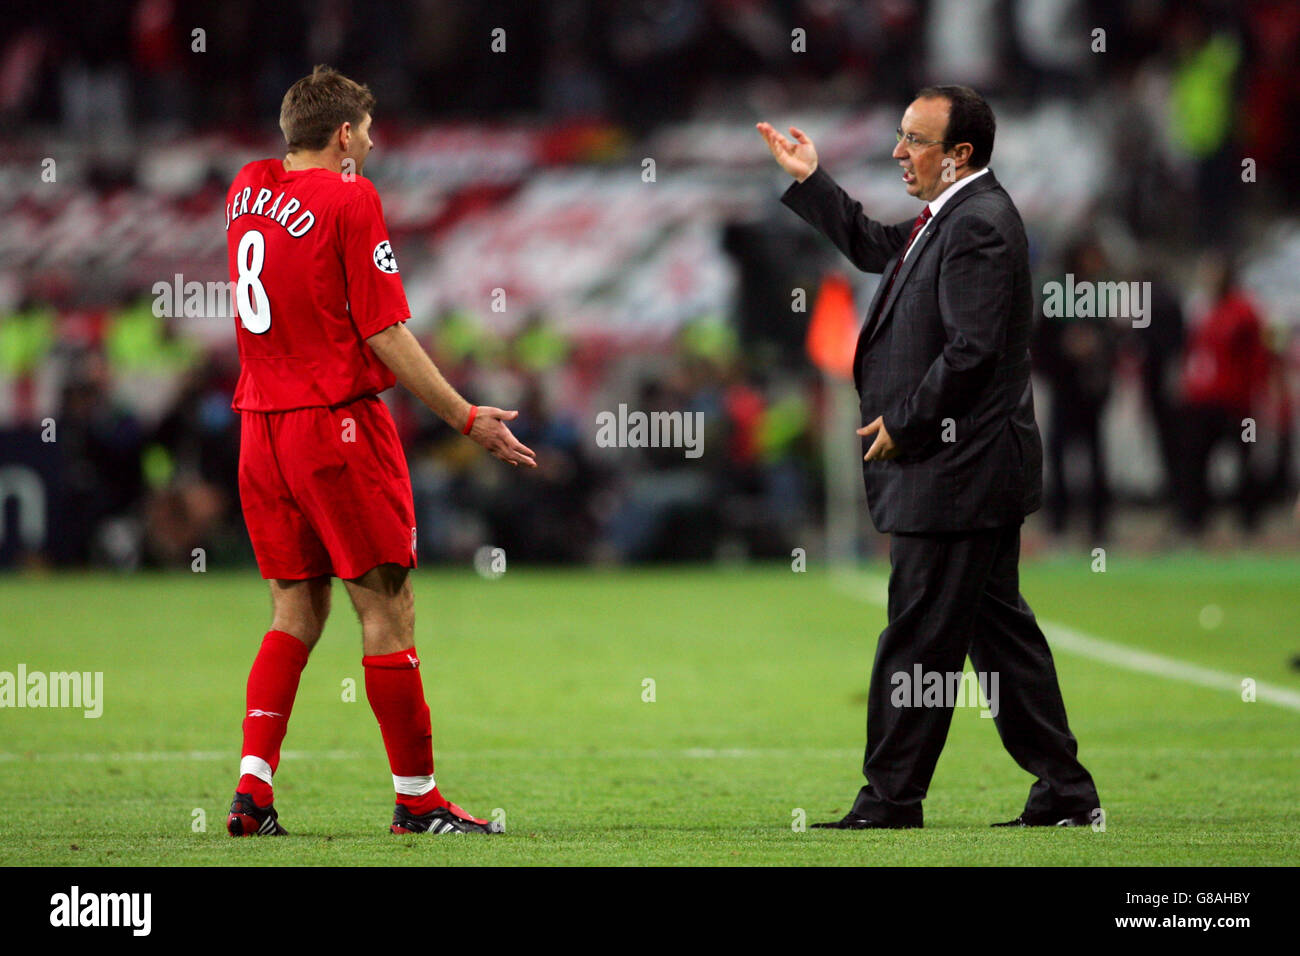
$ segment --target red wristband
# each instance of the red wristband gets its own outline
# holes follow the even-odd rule
[[[462,433],[467,436],[469,435],[477,415],[478,410],[478,406],[471,406],[469,413],[467,422]]]

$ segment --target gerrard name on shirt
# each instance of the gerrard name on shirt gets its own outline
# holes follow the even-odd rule
[[[316,217],[310,210],[303,209],[299,214],[301,203],[293,197],[280,208],[286,191],[276,193],[265,187],[259,189],[250,207],[251,187],[244,187],[226,207],[226,230],[229,230],[231,222],[243,215],[255,215],[273,220],[285,228],[291,237],[298,238],[306,234],[315,225]],[[273,195],[274,202],[267,206]],[[297,212],[296,218],[289,220]]]

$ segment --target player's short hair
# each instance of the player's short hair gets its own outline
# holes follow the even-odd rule
[[[971,143],[972,151],[969,162],[970,167],[977,169],[986,167],[991,158],[996,128],[994,113],[980,93],[968,87],[959,85],[936,85],[924,87],[916,93],[915,99],[944,98],[951,106],[943,142],[945,149],[962,142]]]
[[[317,65],[311,74],[295,82],[286,93],[282,102],[279,122],[290,152],[301,150],[321,150],[328,144],[333,133],[346,121],[359,126],[367,113],[373,112],[375,98],[366,85],[359,84],[326,65]]]

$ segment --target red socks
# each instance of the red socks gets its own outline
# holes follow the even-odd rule
[[[379,723],[394,780],[397,801],[419,815],[448,804],[435,785],[430,712],[425,700],[416,652],[413,648],[389,654],[363,657],[367,698]],[[270,806],[273,798],[272,781],[302,672],[311,651],[306,644],[286,632],[272,630],[266,634],[248,677],[244,737],[238,791],[250,794],[257,806]]]
[[[280,751],[302,672],[311,651],[306,644],[286,632],[271,630],[266,634],[250,671],[246,694],[246,714],[243,724],[244,739],[240,769],[241,776],[236,790],[251,794],[256,804],[265,807],[272,803],[271,778],[279,763]]]
[[[406,806],[412,813],[423,814],[448,804],[435,786],[430,711],[425,700],[417,656],[413,649],[363,657],[367,698],[379,723],[393,776],[397,802]]]

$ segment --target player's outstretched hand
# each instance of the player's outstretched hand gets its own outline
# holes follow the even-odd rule
[[[784,170],[800,182],[808,178],[817,168],[817,152],[811,140],[798,128],[791,126],[789,129],[796,142],[792,142],[765,122],[758,122],[756,126],[777,161]]]
[[[519,416],[517,410],[508,411],[488,406],[479,406],[469,437],[496,457],[515,466],[522,464],[532,467],[536,467],[535,453],[517,440],[504,423]]]

